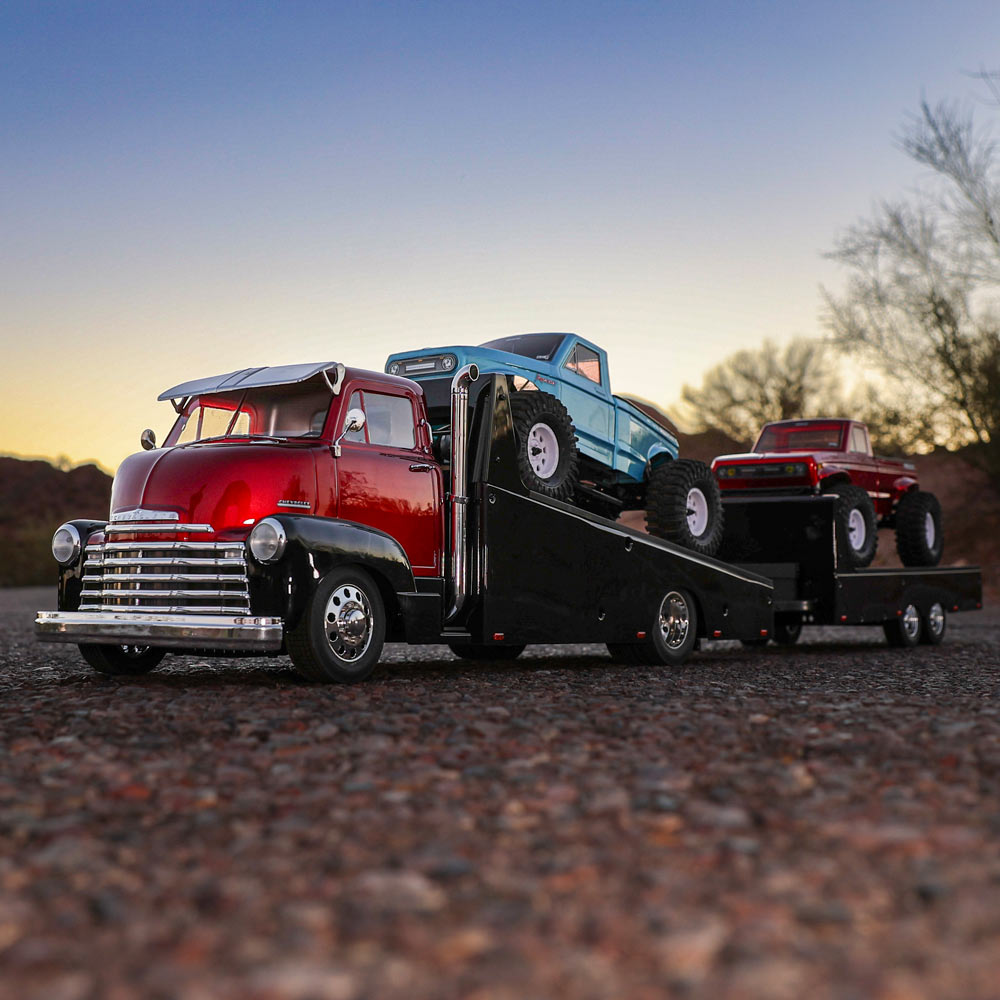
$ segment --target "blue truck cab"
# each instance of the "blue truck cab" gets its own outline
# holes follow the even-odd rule
[[[514,391],[532,389],[547,392],[561,401],[571,417],[576,432],[578,448],[586,471],[595,472],[590,463],[610,472],[613,483],[643,483],[649,468],[662,460],[672,460],[678,457],[678,441],[672,432],[627,399],[611,393],[607,353],[597,345],[574,333],[528,333],[491,340],[478,346],[454,346],[393,353],[388,359],[384,370],[421,382],[429,396],[436,395],[431,383],[446,381],[450,385],[451,374],[472,362],[485,371],[508,374]]]

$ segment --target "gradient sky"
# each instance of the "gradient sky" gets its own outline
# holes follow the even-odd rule
[[[820,254],[880,197],[901,194],[921,177],[893,146],[892,135],[923,95],[971,100],[980,88],[964,73],[999,65],[1000,5],[994,2],[836,2],[318,3],[40,2],[0,5],[0,337],[0,452],[97,460],[111,469],[134,449],[145,425],[164,435],[173,411],[154,397],[174,382],[245,366],[330,359],[380,370],[390,350],[484,340],[527,330],[576,330],[610,352],[613,387],[670,405],[683,385],[736,349],[819,331],[820,282],[836,287],[839,274]]]

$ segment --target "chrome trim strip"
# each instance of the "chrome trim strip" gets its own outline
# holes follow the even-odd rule
[[[208,568],[221,567],[246,568],[247,564],[243,558],[239,557],[206,558],[192,557],[176,557],[172,556],[162,557],[137,556],[133,558],[121,557],[115,557],[107,558],[101,557],[88,560],[85,566],[90,564],[96,567],[120,567],[165,565],[187,567],[204,567]]]
[[[131,510],[112,514],[110,523],[163,521],[176,522],[180,521],[178,512],[141,508]]]
[[[165,541],[137,540],[129,542],[105,542],[101,547],[101,551],[123,551],[131,549],[140,549],[148,551],[173,551],[181,549],[195,551],[226,551],[231,550],[244,552],[244,541],[228,542],[179,541],[163,540]],[[92,549],[88,545],[88,554]]]
[[[165,534],[172,533],[211,533],[215,530],[211,524],[177,524],[170,522],[166,522],[158,524],[143,524],[139,523],[129,524],[108,524],[103,531],[107,534],[116,533],[161,533]]]
[[[239,583],[245,587],[247,583],[246,574],[237,573],[231,574],[212,573],[198,574],[172,573],[138,573],[107,572],[97,575],[84,574],[82,578],[85,585],[88,581],[99,582],[114,582],[138,581],[151,583],[178,582]],[[157,591],[149,591],[154,597]]]
[[[40,641],[51,642],[129,644],[148,644],[163,647],[196,648],[212,648],[255,651],[279,650],[284,636],[281,618],[228,614],[218,615],[197,613],[169,617],[165,615],[103,612],[54,612],[40,611],[35,620],[36,638]]]
[[[242,606],[224,605],[182,605],[160,606],[146,604],[133,606],[112,604],[80,603],[79,612],[124,614],[130,616],[145,614],[164,614],[174,618],[183,615],[250,615],[248,604]]]
[[[81,590],[81,596],[112,598],[140,597],[149,602],[179,597],[190,598],[214,598],[249,599],[248,590],[200,589],[166,589],[160,590],[139,588],[123,589],[111,589],[105,588],[101,590]]]

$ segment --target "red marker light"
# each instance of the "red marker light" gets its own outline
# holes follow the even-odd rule
[[[767,638],[769,633],[767,629],[761,629],[759,634],[763,638]]]
[[[721,638],[722,634],[721,630],[715,630],[713,633],[713,638]]]
[[[647,633],[644,631],[640,631],[636,633],[636,638],[639,639],[644,639],[647,637]]]
[[[499,632],[493,634],[493,641],[503,641],[505,633]]]
[[[841,615],[840,618],[840,622],[842,623],[846,623],[847,619],[847,615]]]

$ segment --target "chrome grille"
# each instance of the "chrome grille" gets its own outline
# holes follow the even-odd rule
[[[246,564],[243,542],[159,541],[141,539],[133,541],[111,541],[90,544],[86,547],[80,611],[126,611],[189,614],[237,614],[250,612]]]

